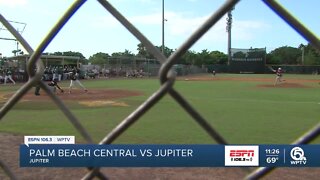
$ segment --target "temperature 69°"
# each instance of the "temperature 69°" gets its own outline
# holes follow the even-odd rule
[[[268,157],[266,160],[267,163],[271,164],[275,163],[280,159],[277,157]]]

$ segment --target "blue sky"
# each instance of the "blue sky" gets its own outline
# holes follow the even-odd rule
[[[87,58],[98,52],[104,52],[110,54],[114,52],[122,52],[126,49],[137,54],[137,44],[140,42],[132,35],[118,22],[95,0],[88,0],[69,21],[47,48],[44,52],[67,51],[79,51]],[[238,3],[233,12],[232,47],[236,48],[265,47],[270,51],[281,46],[291,46],[296,47],[301,43],[306,44],[307,42],[294,30],[290,27],[260,0],[243,0]],[[61,0],[0,0],[0,13],[8,20],[27,23],[22,35],[28,42],[35,49],[42,40],[73,1]],[[221,0],[165,0],[165,17],[167,20],[165,23],[165,45],[172,49],[178,48],[196,29],[201,24],[217,9],[225,2]],[[121,12],[131,22],[155,45],[160,46],[162,43],[162,0],[110,0],[109,2]],[[318,9],[320,6],[320,0],[297,1],[287,0],[278,1],[300,20],[319,37],[320,31],[320,13]],[[211,51],[216,50],[226,53],[227,49],[226,17],[224,17],[190,49],[199,52],[204,49]],[[0,52],[4,56],[12,56],[12,50],[16,49],[15,41],[0,40]],[[0,37],[12,38],[11,34],[4,30],[0,30]],[[14,27],[21,30],[24,26],[13,23]]]

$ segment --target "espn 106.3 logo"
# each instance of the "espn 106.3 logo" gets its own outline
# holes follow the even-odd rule
[[[227,145],[229,146],[225,146],[225,166],[259,166],[259,146],[244,146],[246,145],[241,146]]]

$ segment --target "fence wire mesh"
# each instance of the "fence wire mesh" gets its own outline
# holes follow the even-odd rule
[[[161,64],[159,75],[159,79],[161,84],[160,88],[156,91],[135,110],[130,114],[118,125],[101,140],[99,144],[110,144],[115,140],[143,115],[163,98],[167,94],[169,94],[213,139],[220,144],[228,144],[221,134],[215,130],[205,118],[173,87],[176,78],[174,73],[170,69],[187,50],[195,43],[228,12],[240,1],[238,0],[228,0],[203,23],[170,57],[166,58],[151,42],[114,7],[107,0],[97,0],[104,7],[106,11],[110,13],[131,33],[146,47],[147,51],[153,55]],[[44,70],[43,63],[39,60],[42,53],[63,27],[68,21],[87,0],[76,0],[68,9],[34,51],[27,41],[11,26],[11,25],[0,13],[0,21],[26,50],[31,56],[27,64],[27,71],[30,79],[3,105],[0,111],[0,121],[6,115],[33,86],[38,84],[50,97],[85,140],[88,143],[94,143],[93,139],[79,120],[67,107],[41,80]],[[317,49],[320,51],[320,40],[313,33],[277,2],[273,0],[263,0],[263,2],[277,14]],[[319,136],[320,132],[320,123],[319,123],[291,144],[307,144]],[[249,172],[245,178],[248,179],[257,179],[266,175],[276,168],[261,167]],[[95,178],[104,179],[108,179],[106,175],[101,172],[99,168],[94,168],[86,167],[89,171],[82,179],[91,179]],[[10,179],[18,179],[8,165],[3,162],[0,156],[0,166]],[[33,71],[36,66],[36,72]]]

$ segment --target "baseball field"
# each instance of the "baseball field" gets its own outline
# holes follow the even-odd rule
[[[286,74],[282,83],[274,86],[274,74],[259,75],[251,74],[218,74],[214,77],[210,74],[197,75],[177,78],[174,87],[225,139],[230,144],[290,144],[319,122],[320,94],[319,76],[313,75],[296,75]],[[64,93],[56,93],[78,119],[97,143],[101,140],[126,117],[140,105],[160,87],[159,79],[153,78],[136,78],[124,79],[107,79],[83,80],[82,82],[89,91],[86,93],[79,89],[73,90],[72,94]],[[42,90],[40,96],[34,96],[34,89],[31,89],[19,102],[0,122],[0,128],[1,158],[6,157],[5,161],[12,166],[16,166],[18,162],[13,162],[16,158],[9,154],[18,154],[17,144],[22,143],[24,135],[76,135],[76,143],[86,143],[80,134],[47,95]],[[113,143],[124,144],[215,144],[216,142],[208,136],[204,130],[187,114],[171,96],[167,95],[118,138]],[[0,91],[2,105],[22,84],[2,86]],[[63,81],[59,84],[66,90],[70,81]],[[320,143],[319,137],[311,143]]]

